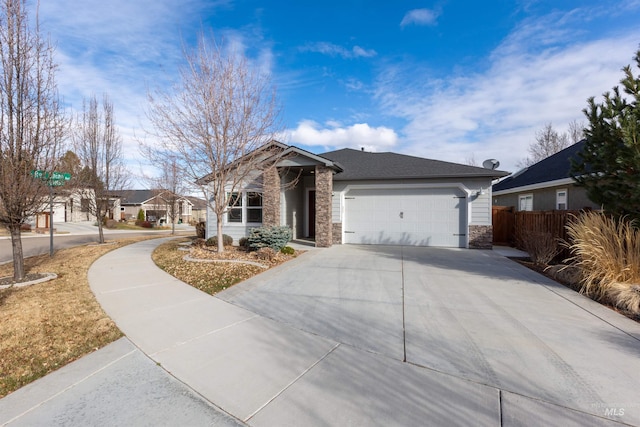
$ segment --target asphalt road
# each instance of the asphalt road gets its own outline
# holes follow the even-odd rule
[[[22,243],[24,256],[27,257],[49,253],[50,238],[47,234],[40,236],[28,236],[22,238]],[[62,249],[81,245],[93,242],[98,242],[98,234],[96,230],[96,234],[70,235],[54,235],[54,250]],[[13,257],[12,253],[11,238],[2,238],[0,241],[0,264],[12,261]],[[152,234],[149,232],[129,232],[120,233],[116,232],[110,232],[104,237],[107,241],[125,237],[135,237]],[[153,232],[152,235],[171,235],[168,229],[166,232]]]

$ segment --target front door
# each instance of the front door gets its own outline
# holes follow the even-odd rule
[[[313,238],[315,235],[316,211],[316,201],[315,194],[317,193],[313,190],[309,191],[308,202],[309,223],[308,225],[309,233],[309,237]]]

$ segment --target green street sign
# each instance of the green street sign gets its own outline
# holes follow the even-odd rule
[[[51,179],[56,180],[62,180],[69,181],[71,178],[71,174],[69,173],[53,172],[51,175]]]
[[[37,179],[47,179],[49,174],[47,172],[40,170],[32,170],[31,173],[32,176]]]
[[[48,185],[55,186],[59,186],[64,185],[64,181],[68,181],[72,178],[70,173],[54,172],[50,173],[42,170],[32,170],[31,173],[32,176],[37,179],[48,180]]]

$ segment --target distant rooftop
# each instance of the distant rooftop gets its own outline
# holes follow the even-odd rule
[[[570,178],[570,167],[572,158],[578,159],[577,153],[583,149],[586,140],[582,140],[532,165],[525,169],[510,176],[493,186],[493,191],[501,191],[524,186],[558,180],[565,178]]]

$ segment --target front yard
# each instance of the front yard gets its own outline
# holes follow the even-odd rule
[[[257,252],[247,252],[242,248],[234,246],[227,247],[223,253],[219,254],[212,248],[191,246],[192,239],[180,239],[163,244],[156,249],[153,254],[153,259],[156,265],[178,279],[211,295],[215,294],[225,289],[264,271],[269,268],[283,263],[297,256],[300,252],[296,251],[292,256],[276,252],[273,257],[260,256]]]
[[[47,255],[28,258],[25,263],[29,274],[49,272],[56,273],[58,277],[54,280],[25,287],[0,289],[0,398],[25,385],[57,369],[120,338],[122,334],[98,304],[89,286],[87,274],[93,261],[110,251],[138,241],[163,236],[154,236],[120,240],[104,245],[87,245],[56,251],[52,259]],[[258,259],[255,254],[232,248],[220,255],[205,248],[201,248],[185,251],[184,243],[190,243],[192,239],[180,239],[161,245],[152,256],[158,266],[179,279],[209,294],[213,294],[292,258],[296,255],[277,254],[271,259]],[[228,260],[255,262],[264,266],[232,262],[197,262],[184,260],[186,254],[204,261],[224,258]],[[12,263],[0,266],[0,278],[12,276]]]

